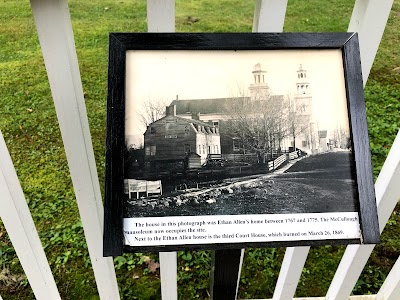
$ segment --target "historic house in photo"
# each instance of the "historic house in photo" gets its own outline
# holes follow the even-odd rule
[[[176,105],[170,105],[166,110],[166,116],[150,124],[144,134],[145,163],[173,163],[179,161],[200,165],[207,161],[208,154],[221,154],[220,137],[218,126],[216,126],[211,122],[199,121],[199,114],[193,114],[192,118],[183,118],[176,115]]]

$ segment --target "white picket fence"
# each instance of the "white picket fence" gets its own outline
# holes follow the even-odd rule
[[[271,171],[276,169],[281,165],[287,160],[287,156],[286,154],[282,154],[282,155],[275,159],[275,160],[268,162],[268,170]]]
[[[112,258],[103,258],[102,253],[103,208],[83,94],[67,0],[30,0],[53,97],[78,205],[99,294],[102,299],[120,299]],[[43,250],[14,168],[3,138],[0,133],[0,215],[37,299],[61,299]],[[356,0],[348,31],[359,33],[364,84],[367,80],[394,0]],[[382,232],[400,196],[400,134],[398,134],[375,185],[380,226]],[[350,245],[346,250],[325,298],[311,298],[343,300],[348,298],[374,247],[373,245]],[[292,299],[309,251],[309,247],[287,248],[273,297],[273,299]],[[253,32],[282,32],[286,12],[287,0],[256,0],[253,27]],[[148,32],[173,32],[175,27],[175,0],[147,0]],[[167,300],[177,299],[176,253],[160,253],[162,299]],[[354,300],[380,299],[395,300],[400,299],[400,260],[397,261],[377,295],[359,296],[349,297]]]

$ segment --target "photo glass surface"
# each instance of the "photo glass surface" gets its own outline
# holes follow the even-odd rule
[[[126,52],[125,103],[124,217],[123,221],[124,245],[141,247],[152,246],[329,240],[360,239],[359,211],[356,179],[341,49],[330,50],[195,51],[175,50],[130,50]]]

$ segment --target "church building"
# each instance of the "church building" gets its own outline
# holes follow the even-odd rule
[[[271,90],[266,80],[266,71],[259,62],[252,69],[253,82],[249,87],[249,96],[230,98],[196,99],[185,100],[177,99],[172,101],[170,104],[176,106],[176,112],[178,117],[187,119],[191,119],[193,114],[197,115],[199,120],[211,124],[220,130],[221,153],[226,154],[239,153],[243,150],[238,145],[238,139],[233,136],[224,126],[232,117],[229,111],[233,101],[247,103],[256,101],[263,106],[263,99],[269,96],[271,100],[269,103],[285,101],[285,95],[273,95]],[[307,72],[301,64],[297,72],[297,77],[296,84],[293,88],[294,92],[294,98],[287,101],[292,101],[291,106],[294,110],[292,113],[292,124],[288,124],[288,131],[285,136],[281,141],[280,149],[288,151],[298,149],[310,154],[318,152],[318,139],[317,130],[313,121],[311,85],[307,76]],[[288,114],[288,111],[281,111],[282,114]],[[290,126],[292,126],[292,132],[290,132]]]

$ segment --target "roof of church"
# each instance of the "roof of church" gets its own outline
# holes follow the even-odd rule
[[[175,100],[169,105],[176,105],[176,111],[177,115],[192,112],[199,112],[202,114],[219,113],[223,113],[227,111],[227,107],[232,98],[212,98],[210,99],[202,99],[180,100]],[[248,97],[238,97],[238,99],[248,99]]]
[[[176,114],[180,115],[188,113],[212,114],[212,113],[216,114],[220,113],[221,114],[227,113],[229,105],[233,98],[213,98],[209,99],[202,99],[180,100],[173,100],[170,105],[176,105]],[[251,99],[250,97],[236,97],[235,100],[243,101]],[[273,97],[277,99],[281,99],[284,97],[281,95],[273,95]]]
[[[209,123],[194,119],[190,119],[177,116],[165,116],[151,123],[149,126],[156,123],[160,123],[165,119],[177,119],[185,123],[191,124],[190,123],[199,125],[207,127],[215,127],[215,126]]]

